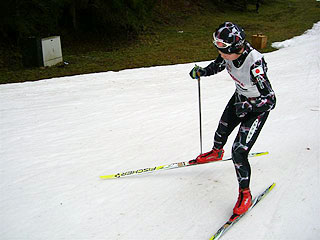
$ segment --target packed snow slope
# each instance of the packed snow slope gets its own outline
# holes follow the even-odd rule
[[[48,239],[85,240],[175,240],[179,239],[200,240],[208,239],[228,218],[237,199],[238,189],[233,163],[229,161],[112,180],[100,180],[99,175],[109,174],[192,159],[199,154],[198,94],[197,81],[190,78],[188,74],[195,63],[145,68],[67,77],[15,84],[0,85],[0,239],[7,240],[39,240]],[[272,112],[252,151],[270,151],[269,155],[251,159],[252,173],[251,189],[253,194],[258,194],[273,182],[277,184],[274,190],[251,212],[222,237],[226,240],[241,239],[282,239],[320,239],[319,124],[320,21],[314,27],[301,36],[276,44],[281,49],[264,55],[269,67],[268,75],[277,96],[277,106]],[[224,107],[234,91],[235,85],[225,71],[217,75],[201,79],[204,152],[212,147],[213,135]],[[225,148],[226,156],[230,156],[234,133]],[[196,63],[204,67],[210,62]]]

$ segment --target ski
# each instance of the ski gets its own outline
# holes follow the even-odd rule
[[[121,172],[115,174],[107,175],[100,176],[101,179],[114,179],[135,175],[146,173],[150,173],[155,172],[161,170],[167,170],[185,167],[205,164],[206,163],[198,164],[190,164],[190,161],[194,161],[192,160],[189,161],[181,162],[164,165],[148,168],[144,168],[136,170]],[[255,157],[265,155],[269,153],[267,152],[258,152],[256,153],[249,153],[248,157]],[[216,162],[227,161],[232,159],[232,157],[228,157],[223,159],[219,161],[213,161]],[[214,162],[210,162],[208,163],[212,163]]]
[[[269,186],[266,190],[256,197],[254,198],[252,206],[248,209],[248,211],[238,217],[233,221],[228,220],[210,239],[211,240],[216,240],[218,239],[225,233],[235,224],[247,213],[251,210],[274,188],[276,184],[274,182],[273,184]]]

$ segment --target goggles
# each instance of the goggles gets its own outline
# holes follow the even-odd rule
[[[227,43],[222,40],[215,37],[215,33],[213,33],[213,43],[217,48],[221,48],[222,49],[230,47],[232,44],[233,43]]]

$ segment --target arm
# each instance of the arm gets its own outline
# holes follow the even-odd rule
[[[254,63],[251,67],[250,76],[252,81],[257,87],[261,95],[258,97],[254,99],[250,99],[250,102],[253,108],[252,109],[253,112],[263,112],[272,110],[275,106],[276,102],[276,99],[275,94],[268,79],[267,74],[267,65],[263,58]]]
[[[207,67],[203,68],[200,67],[196,65],[195,66],[190,72],[189,74],[191,78],[196,79],[199,77],[204,76],[208,76],[213,75],[225,69],[226,63],[224,59],[219,55],[217,59],[209,64]]]
[[[226,62],[225,61],[221,56],[220,54],[219,54],[216,60],[212,62],[206,67],[204,68],[206,72],[207,73],[203,76],[208,76],[213,75],[224,70],[226,66]]]

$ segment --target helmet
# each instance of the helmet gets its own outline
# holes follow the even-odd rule
[[[213,34],[213,42],[216,48],[220,51],[227,54],[237,53],[241,50],[243,45],[245,41],[245,33],[243,29],[239,26],[230,22],[225,22],[219,26]]]

